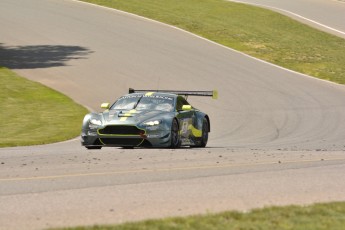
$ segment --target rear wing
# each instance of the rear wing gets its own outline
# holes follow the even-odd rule
[[[187,91],[169,90],[136,90],[132,88],[129,88],[129,94],[134,93],[141,93],[156,92],[167,93],[179,95],[186,96],[208,96],[213,98],[214,99],[218,99],[218,92],[217,90],[209,91]]]

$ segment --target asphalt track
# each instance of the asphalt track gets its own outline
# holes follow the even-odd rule
[[[68,0],[1,0],[0,5],[0,63],[28,78],[45,84],[64,93],[93,110],[97,110],[101,102],[112,101],[126,92],[129,87],[192,90],[219,89],[220,100],[189,98],[195,106],[210,114],[212,129],[208,148],[202,149],[106,149],[91,151],[81,148],[78,139],[66,142],[42,146],[9,148],[0,148],[0,229],[40,229],[48,227],[113,223],[150,218],[212,212],[235,209],[244,210],[271,205],[304,204],[341,200],[345,200],[345,166],[345,87],[292,72],[252,58],[171,27],[125,13]]]
[[[304,23],[317,28],[326,32],[345,38],[345,13],[345,0],[296,0],[286,1],[264,0],[234,0],[234,2],[237,2],[255,5],[261,7],[267,8],[281,13],[291,17]]]

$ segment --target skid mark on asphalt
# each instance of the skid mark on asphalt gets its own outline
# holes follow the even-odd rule
[[[0,178],[0,182],[19,181],[41,180],[60,179],[70,178],[85,177],[98,176],[121,175],[127,174],[144,173],[170,172],[177,171],[190,171],[194,170],[213,169],[233,168],[244,167],[256,166],[269,165],[276,165],[281,163],[285,164],[302,163],[307,163],[320,162],[319,158],[318,160],[305,160],[293,161],[275,162],[277,161],[271,162],[265,162],[246,164],[239,164],[213,165],[195,166],[187,167],[165,168],[152,169],[130,170],[120,171],[100,172],[90,173],[70,174],[60,175],[42,176],[32,177],[10,178]],[[332,162],[345,161],[345,158],[335,158],[333,159],[322,159],[321,161],[326,162]]]

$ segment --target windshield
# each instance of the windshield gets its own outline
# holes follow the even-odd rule
[[[151,96],[143,95],[128,95],[130,96],[125,96],[118,99],[118,100],[111,108],[111,109],[122,110],[130,110],[134,109],[139,110],[153,110],[166,111],[168,112],[173,111],[174,105],[174,98],[172,97],[156,95],[149,95]]]

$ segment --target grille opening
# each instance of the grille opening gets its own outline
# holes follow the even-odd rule
[[[112,125],[110,126],[106,126],[105,128],[101,129],[98,130],[99,134],[104,135],[138,135],[138,136],[143,134],[146,132],[143,130],[139,129],[135,126],[116,125]]]

